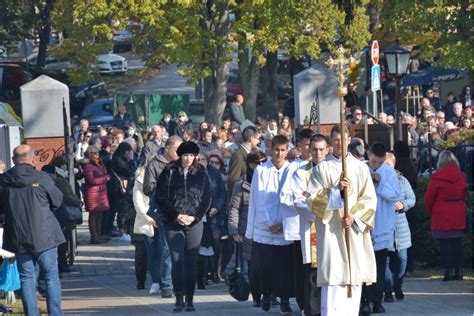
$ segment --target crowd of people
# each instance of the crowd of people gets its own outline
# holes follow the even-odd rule
[[[161,294],[163,298],[176,297],[174,312],[195,310],[193,302],[195,289],[203,290],[211,283],[226,281],[238,263],[232,256],[240,255],[242,272],[249,284],[254,306],[266,311],[278,304],[282,314],[293,313],[289,298],[294,297],[303,315],[352,315],[384,312],[383,302],[403,301],[403,278],[410,263],[411,229],[408,215],[415,204],[415,192],[418,171],[408,143],[397,141],[392,154],[381,142],[367,146],[362,139],[350,138],[347,127],[334,126],[329,135],[317,134],[307,127],[294,131],[289,117],[282,117],[281,121],[258,119],[244,128],[243,98],[239,95],[220,126],[203,122],[195,126],[185,112],[179,112],[174,121],[171,114],[165,114],[159,124],[151,127],[148,133],[140,132],[124,106],[120,106],[111,128],[92,132],[86,119],[72,137],[75,144],[75,193],[67,183],[68,169],[65,157],[57,157],[44,169],[54,180],[46,180],[40,171],[28,176],[34,164],[34,149],[23,144],[14,151],[15,166],[0,177],[0,209],[5,218],[4,247],[17,254],[22,280],[24,303],[32,310],[36,307],[33,296],[34,280],[25,276],[32,268],[28,261],[38,263],[47,283],[48,311],[60,310],[59,280],[54,277],[58,272],[48,265],[54,256],[50,250],[65,242],[74,223],[49,224],[44,239],[35,240],[21,226],[26,220],[33,230],[55,219],[46,211],[60,206],[83,207],[87,213],[91,244],[103,244],[116,237],[132,243],[135,248],[135,271],[138,290],[144,290],[148,273],[151,279],[150,294]],[[439,239],[446,280],[462,279],[462,240],[465,223],[466,182],[455,156],[448,151],[441,151],[436,161],[438,171],[432,176],[425,202],[433,223],[433,238]],[[441,139],[447,136],[446,121],[440,121],[440,114],[432,109],[433,100],[425,98],[418,118],[405,114],[402,120],[410,125],[410,146],[424,141],[427,131]],[[17,202],[29,198],[36,186],[45,186],[41,217],[31,223],[26,219],[36,205]],[[460,111],[457,101],[451,102],[454,117],[472,116],[471,104],[467,103]],[[72,271],[62,249],[57,249],[60,273]],[[352,106],[350,122],[356,124],[363,111],[357,106]],[[347,175],[342,174],[342,154],[347,149]],[[464,120],[452,121],[455,128],[462,128]],[[448,185],[451,193],[447,199],[442,185]]]

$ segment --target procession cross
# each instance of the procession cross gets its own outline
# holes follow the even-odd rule
[[[346,65],[350,67],[356,63],[353,57],[347,58],[344,56],[345,50],[341,45],[337,50],[337,58],[335,59],[330,57],[326,64],[331,68],[335,68],[338,75],[338,79],[339,85],[336,90],[336,94],[339,96],[340,102],[340,128],[342,144],[342,166],[343,178],[347,177],[347,164],[346,162],[347,148],[345,127],[346,123],[345,115],[346,117],[344,98],[348,93],[348,89],[344,85],[346,77],[344,76]],[[352,297],[351,263],[350,256],[350,227],[345,229],[345,240],[348,257],[349,275],[349,283],[347,293],[348,298]],[[344,213],[344,217],[349,216],[348,203],[348,191],[346,187],[343,191]]]

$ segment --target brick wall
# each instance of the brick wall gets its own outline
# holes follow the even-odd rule
[[[48,164],[55,156],[65,155],[64,137],[48,137],[46,138],[26,138],[26,144],[31,145],[35,149],[36,161],[35,165],[37,170],[41,170],[43,166]]]

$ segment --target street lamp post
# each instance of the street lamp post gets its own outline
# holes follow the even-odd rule
[[[387,48],[384,52],[386,67],[387,74],[392,77],[395,77],[396,81],[396,92],[395,97],[396,101],[397,121],[397,140],[402,140],[402,118],[400,88],[401,90],[400,81],[401,77],[407,74],[410,58],[410,50],[404,48],[399,46],[394,46]]]

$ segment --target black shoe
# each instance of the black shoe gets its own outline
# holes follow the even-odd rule
[[[186,295],[185,311],[191,312],[189,311],[195,311],[195,309],[193,303],[193,295]]]
[[[384,302],[391,303],[395,302],[394,301],[394,298],[392,294],[393,293],[385,293],[384,300]]]
[[[253,305],[251,306],[258,308],[262,307],[261,306],[261,299],[259,298],[257,299],[253,299]]]
[[[261,306],[263,311],[269,311],[271,306],[271,300],[270,295],[263,295],[263,297],[261,301]]]
[[[175,312],[182,312],[185,307],[184,299],[182,294],[176,294],[176,299],[175,306],[173,310]]]
[[[137,290],[141,290],[145,289],[145,282],[143,281],[138,281],[137,284]]]
[[[384,308],[381,304],[374,304],[373,308],[372,313],[385,313],[385,309]]]
[[[280,303],[277,297],[275,296],[271,296],[271,302],[272,306],[276,306],[280,305]]]
[[[395,298],[400,301],[404,299],[404,294],[402,290],[401,289],[397,289],[396,291],[395,289]]]
[[[455,274],[453,279],[456,280],[463,280],[463,269],[461,268],[456,268],[455,270]]]
[[[173,296],[172,290],[170,289],[162,289],[162,295],[161,293],[162,298],[172,298]]]
[[[280,306],[280,310],[281,314],[285,315],[290,314],[293,312],[290,306],[289,301],[285,300],[286,301],[282,300]]]
[[[361,304],[361,305],[359,313],[361,315],[370,315],[372,310],[369,302],[366,301]]]
[[[442,281],[447,281],[454,280],[454,277],[452,269],[446,269],[444,273],[444,277],[443,277]]]

